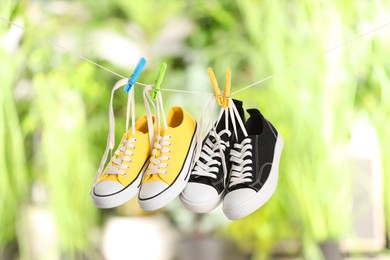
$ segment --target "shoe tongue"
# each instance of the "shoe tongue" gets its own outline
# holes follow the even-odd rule
[[[243,105],[243,102],[239,100],[233,99],[233,102],[236,107],[237,110],[239,115],[240,115],[240,119],[238,118],[236,118],[236,114],[234,114],[235,119],[234,120],[236,121],[236,125],[237,131],[240,126],[239,125],[238,120],[241,120],[245,125],[245,112],[242,105]],[[222,115],[220,120],[217,126],[216,127],[217,132],[221,131],[225,129],[226,129],[225,117],[225,113],[229,113],[228,112],[225,110]],[[234,130],[233,128],[232,119],[230,115],[230,113],[228,116],[228,120],[229,124],[228,128],[232,130],[233,131]]]
[[[132,129],[128,130],[128,132],[124,134],[123,138],[126,140],[130,139],[130,138],[132,134]]]
[[[225,111],[220,119],[220,120],[217,125],[216,128],[217,133],[224,130],[225,128],[226,130],[225,115],[226,111]]]
[[[162,181],[166,183],[165,178],[164,180],[165,175],[161,174],[153,174],[151,175],[147,175],[147,177],[146,177],[148,181]]]
[[[237,126],[237,137],[235,133],[233,133],[235,139],[237,138],[236,142],[237,140],[239,143],[243,141],[241,140],[244,140],[246,137],[240,126]]]
[[[126,140],[128,140],[132,138],[136,138],[137,136],[139,137],[144,136],[149,134],[148,132],[146,133],[143,132],[138,130],[135,131],[135,134],[133,134],[131,129],[125,134],[124,134],[123,138]]]
[[[162,137],[168,133],[170,129],[170,128],[169,126],[166,130],[163,126],[160,130],[160,136]]]
[[[249,109],[245,110],[252,116],[253,115],[261,115],[261,113],[258,109],[254,108]]]
[[[263,117],[260,111],[257,109],[251,108],[253,109],[247,109],[247,111],[250,115],[250,116],[245,125],[246,125],[246,129],[248,133],[248,135],[258,135],[262,133],[263,129],[263,122],[262,117]]]
[[[160,131],[160,136],[163,137],[168,134],[169,134],[169,132],[173,129],[169,127],[167,129],[161,128]],[[162,154],[160,149],[159,148],[156,152],[156,154],[154,156],[157,158],[161,156]]]
[[[113,181],[120,182],[119,177],[119,175],[117,174],[107,174],[104,179],[106,181]]]
[[[236,107],[241,119],[244,124],[245,122],[245,112],[243,108],[243,102],[239,100],[233,99],[233,102]]]

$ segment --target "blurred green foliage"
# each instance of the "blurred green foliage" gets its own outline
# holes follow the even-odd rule
[[[141,54],[148,58],[148,66],[139,81],[150,83],[154,81],[161,61],[168,61],[168,68],[163,87],[211,92],[207,79],[206,67],[213,66],[218,78],[222,78],[226,67],[232,67],[234,91],[271,75],[275,75],[260,85],[236,94],[234,98],[243,99],[245,108],[258,107],[274,124],[286,140],[280,170],[280,182],[274,198],[260,210],[241,220],[230,223],[224,233],[237,241],[243,249],[259,259],[267,257],[275,243],[282,239],[299,239],[303,241],[303,253],[310,259],[317,259],[316,243],[331,240],[339,240],[348,234],[350,219],[350,173],[344,159],[352,123],[363,116],[375,125],[380,139],[385,183],[390,183],[389,147],[387,143],[390,117],[389,104],[390,98],[389,65],[390,44],[381,32],[359,39],[348,45],[325,55],[323,51],[383,23],[390,6],[386,0],[370,1],[335,0],[331,1],[244,0],[218,1],[170,1],[166,0],[148,1],[21,1],[1,0],[0,16],[13,20],[38,33],[125,76],[131,74],[131,62],[135,63]],[[93,231],[101,222],[102,212],[94,208],[88,195],[100,157],[104,149],[108,125],[107,111],[110,89],[118,77],[57,48],[43,41],[32,33],[18,34],[16,29],[1,21],[0,34],[5,45],[0,48],[0,77],[2,81],[0,102],[0,160],[0,251],[17,240],[22,250],[26,243],[23,236],[17,236],[18,225],[23,219],[19,210],[27,203],[40,203],[31,198],[36,182],[44,185],[49,198],[42,204],[50,209],[57,224],[61,254],[69,259],[83,255],[94,256]],[[163,92],[167,107],[172,104],[182,104],[195,114],[205,102],[200,96],[192,103],[184,94]],[[117,120],[117,141],[123,133],[126,95],[116,94],[114,103]],[[388,231],[390,226],[390,191],[385,189],[387,220]],[[144,112],[140,101],[137,105],[137,116]],[[141,100],[141,91],[137,91],[137,100]]]

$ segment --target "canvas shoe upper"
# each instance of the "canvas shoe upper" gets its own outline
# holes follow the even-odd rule
[[[271,123],[256,109],[247,109],[250,116],[246,124],[247,136],[240,131],[238,140],[233,146],[230,155],[230,159],[233,164],[230,178],[226,194],[223,201],[223,210],[226,216],[230,219],[239,219],[248,215],[256,210],[266,203],[272,196],[277,186],[279,163],[283,147],[283,141],[282,137]]]
[[[197,124],[190,114],[181,107],[177,106],[170,109],[166,121],[167,126],[161,128],[154,144],[149,166],[143,179],[138,198],[141,208],[147,211],[151,211],[156,210],[166,205],[176,197],[178,196],[188,182],[192,158],[195,150],[196,138]]]
[[[224,192],[226,179],[231,167],[229,158],[231,145],[234,137],[233,120],[229,113],[228,109],[224,108],[216,125],[215,129],[213,128],[206,137],[203,142],[200,156],[192,170],[188,184],[180,195],[180,200],[185,207],[191,211],[199,213],[203,213],[211,211],[219,205],[222,199]],[[244,112],[241,101],[237,100],[232,100],[239,113],[241,120],[245,121]],[[223,162],[226,166],[226,169],[223,169]]]
[[[135,134],[131,128],[123,137],[118,147],[109,163],[94,186],[92,192],[93,203],[99,208],[109,208],[116,207],[128,201],[138,193],[142,176],[146,169],[148,164],[148,160],[150,153],[150,141],[147,120],[147,116],[142,116],[135,124]],[[155,118],[153,115],[152,119],[155,123]]]

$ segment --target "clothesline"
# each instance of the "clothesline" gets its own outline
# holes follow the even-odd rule
[[[372,34],[380,30],[390,26],[390,22],[381,25],[363,33],[347,40],[324,51],[318,54],[312,55],[301,61],[297,63],[284,68],[260,80],[250,84],[235,91],[231,93],[232,96],[242,91],[249,89],[277,76],[285,73],[299,67],[303,64],[309,61],[315,60],[336,50],[354,42],[357,40]],[[128,78],[104,66],[99,64],[88,58],[82,55],[75,53],[59,44],[49,39],[34,31],[25,28],[15,23],[0,16],[0,19],[21,30],[25,32],[33,35],[41,41],[58,48],[70,54],[90,63],[115,75],[121,78]],[[183,90],[163,88],[161,88],[162,91],[197,94],[204,95],[209,95],[213,92],[204,92]],[[146,86],[150,86],[150,84],[145,84],[140,82],[136,82],[137,85]]]

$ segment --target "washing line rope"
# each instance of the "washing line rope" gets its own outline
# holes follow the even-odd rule
[[[288,72],[299,67],[306,62],[314,60],[319,58],[360,39],[390,26],[390,22],[387,22],[370,30],[358,35],[317,54],[308,56],[307,58],[297,63],[281,69],[278,71],[260,80],[241,88],[236,91],[231,93],[232,96],[238,93],[258,85],[270,79]],[[32,30],[23,27],[5,18],[0,16],[0,19],[21,30],[25,32],[33,35],[41,41],[58,48],[65,52],[70,54],[94,65],[111,73],[121,78],[126,78],[126,77],[104,66],[99,64],[88,58],[82,55],[75,53],[69,49],[51,40]],[[205,95],[209,95],[213,93],[209,92],[204,92],[192,91],[173,89],[161,88],[161,90],[171,92],[187,93]],[[137,85],[144,86],[150,86],[150,84],[145,84],[140,82],[136,82]]]

